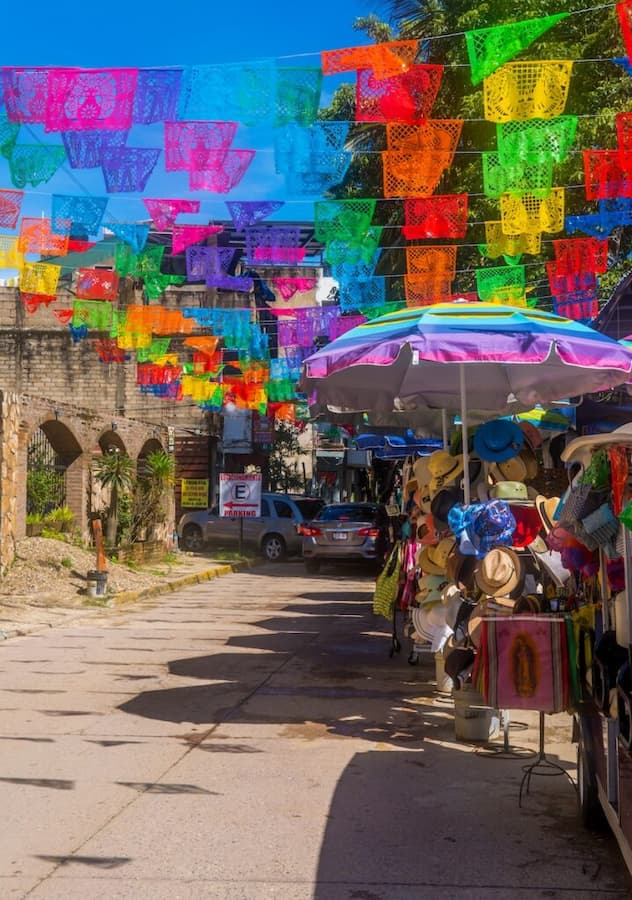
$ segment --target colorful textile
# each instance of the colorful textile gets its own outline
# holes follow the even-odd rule
[[[140,223],[121,223],[107,222],[104,227],[111,232],[128,246],[133,254],[141,252],[146,244],[149,233],[149,225]]]
[[[600,200],[598,204],[599,212],[595,214],[587,214],[575,216],[567,216],[565,220],[565,229],[570,234],[581,232],[599,238],[607,238],[614,228],[632,224],[632,199],[622,197],[605,200]]]
[[[322,193],[329,187],[339,183],[344,179],[353,155],[344,149],[349,127],[349,123],[339,122],[318,122],[307,128],[292,124],[276,129],[274,140],[275,169],[277,173],[285,175],[288,188],[293,191],[307,194]]]
[[[366,317],[362,315],[341,315],[331,319],[328,329],[328,334],[329,340],[333,340],[366,321]]]
[[[343,263],[353,265],[372,262],[379,252],[380,243],[382,235],[382,227],[370,226],[360,239],[351,241],[343,239],[334,239],[327,242],[324,254],[325,260],[332,265]]]
[[[452,154],[444,151],[391,151],[382,153],[383,177],[383,192],[385,197],[390,198],[423,197],[431,195],[436,188],[445,170],[450,166]]]
[[[67,255],[68,239],[68,222],[61,223],[63,228],[62,233],[55,233],[52,229],[51,219],[23,217],[20,223],[20,233],[18,241],[18,250],[24,254],[37,254],[41,256],[63,256]]]
[[[69,165],[73,168],[96,168],[102,165],[104,153],[108,150],[120,148],[126,144],[128,131],[88,131],[74,132],[62,132],[62,139],[68,160]]]
[[[188,247],[204,240],[223,231],[223,226],[174,225],[172,231],[172,254],[176,254],[180,253]]]
[[[110,149],[103,152],[102,159],[102,169],[108,193],[123,192],[140,192],[144,190],[151,174],[160,156],[161,150],[153,148],[141,148],[124,147],[119,149]]]
[[[116,341],[111,338],[102,338],[93,340],[93,347],[97,354],[101,362],[107,364],[111,363],[122,364],[128,361],[130,357],[124,350],[118,347]]]
[[[20,271],[19,282],[20,290],[26,293],[42,294],[50,296],[55,296],[60,275],[61,275],[61,267],[53,264],[37,263],[31,263],[27,262]]]
[[[227,150],[232,143],[237,129],[237,122],[218,122],[166,121],[165,126],[165,171],[183,171],[202,170],[213,167],[217,162],[219,150]]]
[[[21,191],[16,191],[0,189],[0,227],[15,228],[20,214],[24,193]]]
[[[214,155],[210,154],[207,161],[207,168],[200,170],[189,170],[189,186],[192,191],[206,191],[223,194],[229,192],[240,183],[252,161],[256,151],[241,149],[239,150],[216,151]]]
[[[568,274],[581,272],[587,270],[597,273],[606,273],[608,266],[608,241],[590,238],[560,239],[552,241],[555,255],[555,270],[557,274]]]
[[[573,61],[557,60],[553,61],[519,62],[506,64],[484,80],[484,115],[487,120],[498,123],[515,120],[520,121],[536,118],[551,119],[563,113],[567,97]]]
[[[6,109],[9,120],[15,123],[36,123],[43,124],[45,120],[48,89],[48,80],[49,70],[44,68],[30,68],[18,67],[16,68],[3,68],[2,73],[2,84]]]
[[[281,295],[282,299],[287,300],[291,299],[297,292],[307,292],[313,290],[317,283],[317,278],[276,277],[271,279],[272,287]]]
[[[453,278],[448,275],[438,276],[431,275],[425,276],[405,275],[404,280],[406,306],[410,308],[415,307],[432,305],[442,302],[449,302],[452,296],[452,284]]]
[[[483,619],[480,644],[483,666],[483,694],[486,702],[494,708],[535,710],[547,713],[561,712],[568,708],[569,702],[568,644],[566,623],[563,617],[514,615],[503,617],[487,617]]]
[[[140,69],[138,74],[133,106],[132,119],[134,123],[143,124],[150,124],[175,119],[182,77],[182,69]]]
[[[138,71],[134,69],[95,69],[85,70],[56,68],[49,71],[45,117],[45,131],[116,130],[130,129],[132,123],[133,107]]]
[[[266,218],[283,207],[284,201],[226,201],[226,205],[236,230],[242,232],[245,226],[253,225],[261,220]]]
[[[151,247],[137,254],[136,255],[127,243],[117,244],[115,251],[115,270],[122,277],[129,276],[141,278],[147,275],[159,274],[165,250],[165,246]]]
[[[8,118],[5,114],[0,114],[0,153],[6,157],[10,156],[12,150],[17,140],[20,128],[19,124],[10,122]]]
[[[486,221],[485,225],[486,241],[485,245],[479,245],[479,249],[482,255],[493,260],[503,255],[507,264],[514,265],[519,263],[522,253],[539,254],[541,250],[541,244],[542,238],[541,233],[531,234],[532,233],[504,234],[501,221]]]
[[[51,204],[51,216],[53,229],[58,232],[62,232],[65,227],[70,236],[85,238],[97,235],[108,203],[108,198],[88,195],[67,195],[53,194]]]
[[[386,78],[406,71],[413,64],[418,52],[419,41],[414,40],[410,41],[383,42],[379,44],[321,52],[321,64],[324,75],[328,75],[360,69],[371,69],[379,78]]]
[[[632,61],[632,0],[623,0],[617,4],[617,13],[619,20],[622,35],[628,59],[628,61]]]
[[[453,279],[455,277],[457,246],[410,246],[406,248],[407,271],[410,276]]]
[[[526,285],[526,271],[524,266],[518,265],[516,266],[480,268],[475,271],[478,297],[483,301],[497,301],[517,305],[524,298]]]
[[[265,263],[278,264],[297,264],[305,257],[305,248],[300,246],[301,240],[300,230],[299,226],[281,225],[256,225],[245,227],[245,249],[247,264]]]
[[[310,126],[317,118],[322,85],[322,72],[320,67],[284,67],[277,67],[277,88],[275,126],[282,126],[294,122],[303,126]]]
[[[369,69],[358,70],[356,84],[356,120],[364,122],[387,122],[396,120],[409,122],[418,121],[429,117],[441,84],[444,66],[424,64],[411,66],[408,71],[389,77],[380,77]]]
[[[567,294],[573,294],[579,292],[595,292],[597,287],[597,280],[595,272],[588,269],[580,271],[570,271],[560,273],[557,269],[556,261],[550,261],[545,264],[551,293],[556,296]]]
[[[560,163],[566,159],[575,139],[578,121],[577,116],[562,115],[552,119],[532,119],[524,121],[510,121],[497,124],[497,141],[499,158],[502,165],[509,166],[537,162],[544,157],[552,157],[555,162]]]
[[[111,304],[98,301],[86,300],[75,300],[73,303],[73,317],[71,323],[73,327],[77,328],[84,325],[89,329],[108,331],[110,327],[112,319],[112,309]]]
[[[418,199],[405,199],[404,204],[405,224],[401,231],[407,240],[445,238],[461,238],[465,237],[467,226],[468,194],[437,196]]]
[[[143,198],[143,202],[147,209],[151,217],[154,227],[160,231],[167,231],[172,227],[180,213],[198,213],[200,209],[200,200],[171,199]]]
[[[589,200],[619,199],[632,197],[632,151],[618,150],[583,150],[586,197]]]
[[[11,181],[14,186],[21,189],[28,184],[35,187],[50,180],[67,158],[63,146],[36,144],[32,145],[24,144],[17,144],[13,147],[9,160],[9,166]]]
[[[489,197],[499,199],[503,193],[517,194],[530,193],[537,197],[544,198],[549,195],[553,181],[553,157],[544,155],[536,162],[530,163],[522,162],[514,166],[504,166],[500,161],[499,153],[494,152],[482,152],[484,194]]]
[[[466,31],[465,36],[468,55],[470,63],[472,84],[476,85],[514,57],[561,20],[567,17],[567,12],[488,28]]]
[[[504,194],[500,199],[502,231],[506,234],[511,235],[524,233],[537,234],[543,232],[554,233],[564,230],[564,188],[553,188],[548,197],[543,199],[535,197],[531,194],[526,194],[519,196]]]
[[[177,117],[182,120],[198,120],[235,121],[248,125],[259,125],[262,121],[273,122],[276,115],[277,95],[277,64],[272,58],[237,64],[191,66],[184,69]]]
[[[21,269],[25,261],[23,255],[18,248],[18,238],[5,235],[0,235],[0,269]]]
[[[442,158],[442,162],[447,159],[447,164],[451,164],[462,133],[463,119],[429,119],[424,121],[411,123],[393,122],[387,123],[386,129],[387,137],[387,150],[392,151],[421,152],[427,151],[448,155]]]
[[[75,292],[78,299],[113,301],[117,299],[119,283],[119,276],[114,272],[106,269],[78,268],[76,274],[76,287]]]
[[[362,241],[372,221],[376,205],[376,199],[356,199],[352,200],[331,200],[314,203],[314,233],[317,240],[327,243],[335,239],[349,241]]]

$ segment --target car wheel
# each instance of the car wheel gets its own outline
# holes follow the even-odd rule
[[[204,545],[202,530],[199,526],[192,524],[188,524],[183,528],[182,542],[184,549],[189,551],[196,552],[200,551]]]
[[[320,570],[320,561],[313,559],[305,559],[305,569],[308,574],[317,574]]]
[[[264,558],[270,562],[277,562],[283,560],[286,555],[286,547],[285,542],[281,536],[277,534],[270,534],[265,536],[262,542],[261,548]]]

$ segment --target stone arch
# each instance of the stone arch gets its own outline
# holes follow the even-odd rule
[[[162,443],[156,438],[153,437],[146,440],[143,444],[138,454],[137,461],[137,472],[141,477],[144,473],[144,462],[150,453],[158,451],[164,450]]]
[[[64,422],[55,417],[46,419],[38,423],[33,429],[25,431],[24,464],[28,484],[28,473],[36,470],[54,475],[49,483],[50,494],[46,503],[47,509],[27,509],[29,502],[29,492],[27,487],[24,496],[24,507],[27,512],[48,512],[52,507],[66,505],[73,511],[76,520],[81,520],[81,490],[76,489],[81,482],[81,472],[83,449],[73,430]]]
[[[110,449],[114,448],[123,453],[127,452],[126,446],[119,432],[115,429],[111,429],[111,428],[102,432],[98,439],[98,445],[102,454],[107,453]]]

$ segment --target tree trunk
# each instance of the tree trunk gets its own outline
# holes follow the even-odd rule
[[[106,539],[108,546],[115,547],[116,543],[118,511],[118,491],[117,487],[114,483],[111,489],[111,493],[106,530]]]

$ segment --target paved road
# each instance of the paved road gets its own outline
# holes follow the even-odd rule
[[[8,641],[0,646],[0,801],[3,819],[0,841],[0,897],[40,900],[457,900],[515,900],[631,897],[632,886],[611,838],[590,836],[576,824],[574,790],[564,777],[535,780],[521,811],[517,803],[523,761],[481,757],[471,745],[455,742],[451,708],[432,688],[433,668],[388,659],[389,640],[370,612],[371,582],[358,572],[305,578],[298,563],[224,577],[88,621]],[[569,719],[551,719],[547,739],[553,759],[572,760]],[[515,731],[512,742],[534,743],[535,731]]]

